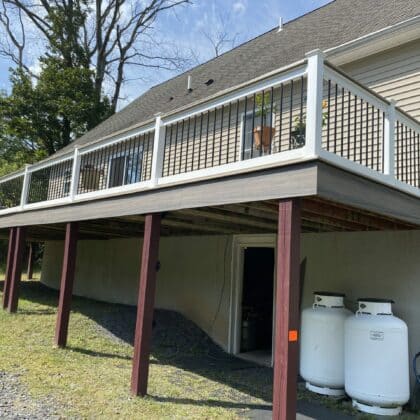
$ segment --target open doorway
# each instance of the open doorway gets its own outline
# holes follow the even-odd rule
[[[240,352],[241,356],[247,359],[262,364],[271,365],[272,353],[273,321],[274,277],[275,259],[274,248],[270,247],[248,247],[243,250],[243,269],[241,311]]]

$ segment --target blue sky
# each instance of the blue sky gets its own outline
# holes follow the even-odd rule
[[[277,25],[280,17],[286,22],[330,2],[332,0],[194,0],[192,5],[180,7],[175,11],[171,11],[161,16],[155,26],[163,43],[168,42],[176,44],[181,51],[194,52],[200,62],[210,59],[213,55],[211,44],[206,38],[205,33],[210,33],[212,29],[220,25],[220,15],[227,24],[230,37],[235,39],[235,45],[242,43],[271,29]],[[124,98],[121,105],[128,103],[148,88],[174,75],[175,74],[165,71],[142,71],[138,68],[128,70],[128,76],[131,80],[126,85],[123,91]],[[4,58],[0,56],[0,89],[9,89],[8,72],[11,63]],[[31,58],[36,66],[37,56]]]

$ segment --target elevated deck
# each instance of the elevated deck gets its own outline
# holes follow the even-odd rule
[[[218,95],[167,115],[157,115],[155,121],[146,121],[121,133],[67,153],[59,153],[50,159],[27,167],[23,171],[0,178],[0,229],[16,226],[57,224],[72,221],[84,221],[108,218],[122,218],[156,212],[178,212],[182,210],[266,201],[290,197],[314,198],[354,208],[356,212],[372,213],[381,218],[399,221],[400,225],[412,228],[420,225],[420,124],[389,101],[351,79],[325,61],[320,52],[314,51],[304,61]]]

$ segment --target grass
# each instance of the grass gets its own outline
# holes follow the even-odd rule
[[[56,318],[57,293],[43,287],[36,281],[23,281],[18,314],[10,315],[0,309],[0,372],[19,375],[22,384],[34,401],[53,401],[60,418],[125,418],[129,419],[192,418],[208,419],[213,418],[233,419],[245,415],[247,410],[254,408],[271,409],[272,373],[270,369],[256,367],[226,355],[210,342],[204,335],[198,336],[190,324],[185,324],[183,330],[177,329],[180,318],[166,319],[165,330],[156,328],[150,368],[148,396],[144,398],[134,398],[129,393],[132,354],[131,335],[134,319],[135,309],[78,298],[73,299],[69,330],[68,348],[64,350],[58,349],[52,345]],[[316,396],[300,387],[299,399],[316,403],[349,414],[356,414],[349,401],[340,401]],[[359,419],[367,420],[374,417],[358,414]],[[417,416],[406,413],[402,418],[411,419]],[[107,325],[105,319],[113,319],[114,324]],[[0,282],[1,291],[4,282]]]
[[[129,389],[131,369],[132,346],[105,333],[94,320],[95,316],[106,311],[118,311],[120,307],[82,299],[74,299],[69,329],[68,349],[64,350],[55,349],[52,344],[56,317],[57,294],[39,287],[38,282],[22,282],[19,312],[13,316],[0,310],[0,371],[21,375],[21,382],[33,398],[53,400],[58,403],[62,417],[91,418],[101,417],[110,418],[236,418],[250,405],[268,405],[264,399],[250,395],[232,384],[239,378],[228,377],[232,373],[215,372],[211,375],[199,374],[192,370],[183,369],[168,358],[160,357],[166,349],[154,350],[150,369],[149,396],[142,398],[135,398],[130,395]],[[266,395],[270,393],[270,384],[263,383],[262,387],[267,386]],[[168,343],[162,345],[168,347]]]

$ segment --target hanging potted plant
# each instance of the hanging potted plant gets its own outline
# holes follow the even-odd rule
[[[299,148],[304,146],[306,141],[306,114],[298,115],[294,120],[294,124],[293,128],[291,132],[291,145],[293,149]],[[328,112],[323,110],[322,117],[322,125],[325,125],[328,118]],[[327,108],[327,101],[324,100],[322,103],[322,109]]]
[[[270,113],[275,111],[275,106],[272,107],[271,102],[271,95],[268,91],[267,93],[260,93],[255,96],[255,121],[258,125],[254,127],[253,133],[254,141],[254,145],[257,150],[262,150],[266,152],[270,150],[271,145],[275,132],[275,128],[271,126],[273,122]]]

